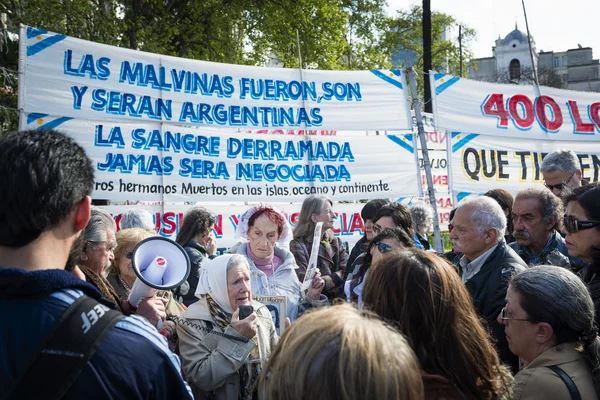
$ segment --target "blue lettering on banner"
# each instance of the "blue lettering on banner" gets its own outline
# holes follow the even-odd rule
[[[103,111],[110,114],[125,115],[136,117],[140,117],[144,115],[152,119],[159,120],[172,120],[172,100],[159,98],[154,99],[146,95],[138,96],[134,94],[112,91],[108,92],[103,89],[94,89],[92,92],[92,103],[91,108],[96,111],[102,112]]]
[[[121,128],[118,126],[111,128],[107,138],[103,138],[103,125],[96,125],[94,141],[94,145],[98,147],[113,147],[115,144],[117,148],[125,148],[125,143],[122,135]]]
[[[195,104],[191,102],[184,102],[180,113],[179,122],[186,122],[211,125],[215,124],[219,125],[242,126],[283,127],[283,126],[306,127],[321,126],[323,122],[323,118],[320,114],[320,108],[311,108],[309,113],[305,108],[260,107],[253,107],[233,105],[227,106],[223,104],[212,104],[201,103]]]
[[[169,176],[173,172],[172,157],[169,156],[161,158],[155,154],[150,156],[129,154],[113,153],[106,153],[106,158],[104,163],[101,162],[97,163],[97,169],[102,172],[106,171],[111,172],[116,172],[128,174],[134,172],[140,175],[144,175]]]
[[[64,52],[64,59],[63,70],[65,75],[77,76],[81,77],[87,74],[91,80],[92,79],[107,80],[110,75],[110,70],[108,66],[110,59],[106,57],[102,57],[95,61],[92,54],[86,54],[82,56],[78,66],[76,67],[73,66],[73,51],[69,49]]]
[[[81,109],[82,99],[83,99],[83,95],[87,92],[88,88],[87,86],[78,87],[76,86],[72,86],[71,89],[73,96],[73,109],[77,110]]]
[[[339,142],[303,141],[289,140],[284,142],[272,140],[268,142],[262,139],[253,139],[251,138],[241,139],[233,137],[227,139],[227,158],[236,158],[241,154],[243,159],[288,161],[289,160],[300,160],[307,156],[308,161],[347,162],[355,162],[349,142]]]
[[[221,161],[215,162],[208,160],[194,159],[184,158],[180,160],[180,166],[179,175],[183,177],[188,177],[202,179],[222,179],[226,180],[230,179],[230,175],[227,169],[225,162]]]
[[[263,164],[259,163],[238,163],[236,166],[236,180],[244,180],[256,182],[266,181],[271,182],[279,181],[286,182],[290,179],[297,182],[338,182],[342,180],[351,181],[351,176],[347,168],[343,165],[336,166],[332,165],[293,165],[291,166],[286,164],[276,165],[272,163]]]
[[[187,154],[191,154],[215,157],[219,157],[220,140],[220,136],[204,136],[200,135],[184,134],[177,132],[166,131],[162,133],[159,129],[147,131],[141,127],[132,131],[132,148],[138,150],[149,150],[154,149],[158,151],[167,152],[171,151],[178,153],[182,151]]]

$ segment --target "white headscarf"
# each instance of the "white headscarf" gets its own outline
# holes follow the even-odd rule
[[[284,222],[282,232],[277,241],[278,246],[284,248],[289,248],[289,243],[293,238],[292,228],[288,221],[288,219],[284,213],[274,207],[266,205],[256,206],[251,208],[241,215],[234,236],[237,239],[248,239],[248,232],[249,228],[248,224],[251,216],[262,208],[270,208],[282,216]]]
[[[229,300],[227,278],[227,267],[230,265],[242,265],[249,269],[246,259],[243,256],[234,254],[226,254],[215,258],[202,263],[198,285],[195,295],[199,298],[202,295],[208,294],[226,313],[231,314],[233,313]]]

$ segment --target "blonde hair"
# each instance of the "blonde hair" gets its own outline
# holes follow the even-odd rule
[[[114,258],[109,269],[109,274],[119,274],[119,261],[124,255],[126,249],[134,246],[144,239],[155,235],[143,229],[139,228],[130,228],[121,230],[117,233],[116,238],[117,246],[114,252]]]
[[[259,393],[263,399],[300,399],[317,398],[321,400],[350,400],[423,399],[423,387],[421,371],[415,355],[403,336],[372,313],[359,311],[347,304],[342,304],[309,312],[298,319],[282,337],[262,373],[259,382]]]

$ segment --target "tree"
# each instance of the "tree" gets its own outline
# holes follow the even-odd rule
[[[463,69],[466,70],[467,62],[473,55],[468,43],[475,39],[475,30],[457,21],[454,17],[437,11],[432,11],[432,64],[434,70],[448,72],[458,76],[460,68],[460,51],[458,43],[447,38],[451,29],[462,26],[463,46]],[[408,11],[399,10],[391,23],[391,29],[393,33],[389,35],[388,40],[396,44],[397,48],[412,52],[415,56],[415,63],[414,67],[416,71],[423,71],[423,53],[422,30],[423,11],[421,6],[413,5]],[[419,97],[422,99],[424,79],[417,79]],[[393,65],[396,67],[405,65]]]
[[[495,72],[487,81],[494,83],[512,84],[533,85],[535,82],[533,70],[530,66],[524,66],[517,72],[517,76],[511,79],[511,75],[509,69],[501,70],[496,70]],[[537,71],[539,84],[542,86],[557,88],[562,89],[566,88],[566,84],[563,81],[561,76],[554,68],[548,67],[538,67]]]

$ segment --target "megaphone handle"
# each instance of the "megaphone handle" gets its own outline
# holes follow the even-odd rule
[[[159,319],[156,325],[157,330],[160,330],[163,324],[163,323],[162,319]]]

